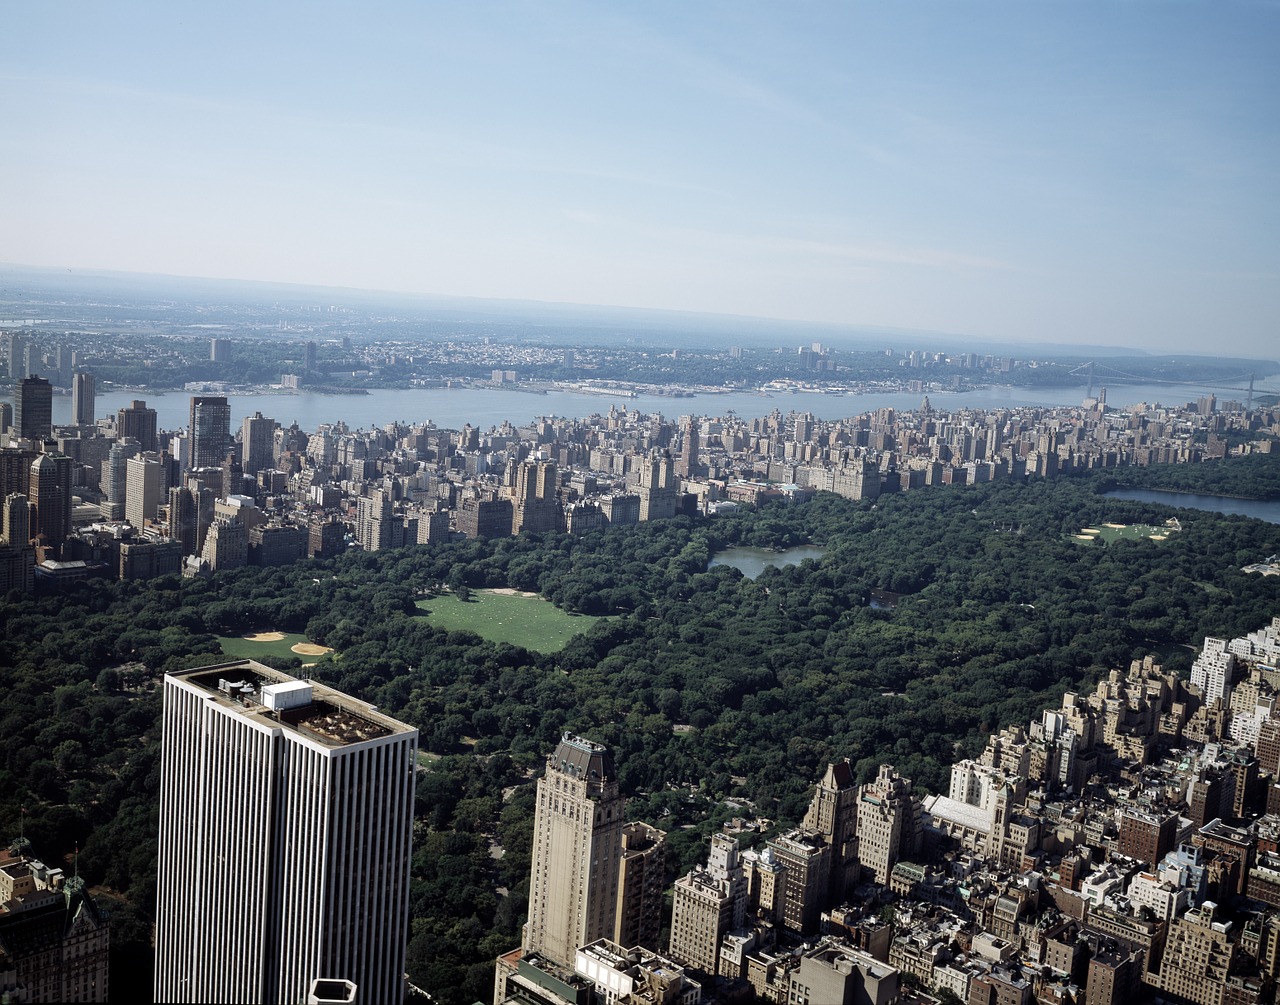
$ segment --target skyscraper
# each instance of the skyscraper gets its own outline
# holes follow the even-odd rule
[[[342,693],[315,682],[298,680],[250,660],[166,674],[164,691],[155,999],[173,1002],[302,1002],[314,978],[353,981],[361,1002],[398,1003],[403,997],[417,731]]]
[[[15,428],[20,437],[42,442],[52,434],[52,387],[49,382],[43,378],[33,375],[21,380],[16,388],[15,399]]]
[[[537,784],[528,921],[525,928],[524,949],[541,954],[562,967],[573,968],[577,948],[613,934],[622,843],[624,800],[620,793],[611,753],[603,745],[566,733],[548,760],[546,773]]]
[[[230,406],[226,396],[211,397],[193,396],[190,403],[190,421],[189,430],[190,440],[188,464],[190,469],[221,467],[230,446]]]
[[[167,487],[165,483],[165,467],[157,455],[144,455],[127,458],[126,468],[125,519],[140,531],[148,521],[156,518],[159,506],[164,498]]]
[[[697,417],[689,417],[682,425],[683,436],[681,453],[675,469],[676,474],[684,478],[694,478],[700,473],[699,445],[699,421]]]
[[[278,425],[274,419],[264,417],[259,411],[252,416],[245,417],[242,424],[242,471],[244,475],[256,477],[259,471],[273,466],[275,434]]]
[[[92,374],[85,372],[79,372],[74,374],[72,386],[72,404],[73,420],[76,425],[92,426],[95,421],[95,379]]]
[[[137,440],[143,452],[154,452],[158,450],[157,431],[157,414],[155,409],[147,407],[144,400],[133,400],[128,408],[120,408],[117,413],[117,439],[131,438]]]
[[[15,333],[8,336],[7,353],[7,372],[10,379],[15,382],[26,376],[24,365],[25,358],[24,353],[25,346],[21,336]]]
[[[44,543],[59,550],[70,533],[72,502],[72,458],[58,454],[42,454],[33,461],[30,470],[29,496],[34,512],[34,521],[30,529],[33,537],[42,537]]]

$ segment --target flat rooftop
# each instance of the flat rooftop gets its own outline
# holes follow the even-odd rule
[[[417,733],[415,728],[377,711],[375,707],[316,681],[302,680],[252,660],[241,660],[171,673],[167,676],[204,691],[213,699],[248,718],[290,729],[328,746],[342,747],[400,734]],[[288,707],[269,707],[263,689],[271,686],[296,683],[310,687],[310,694],[302,690],[303,701],[296,700]]]

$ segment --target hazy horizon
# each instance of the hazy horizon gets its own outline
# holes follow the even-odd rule
[[[6,18],[15,46],[0,73],[6,156],[0,159],[0,259],[34,267],[222,279],[409,295],[713,315],[1018,345],[1130,346],[1143,351],[1273,357],[1280,322],[1280,223],[1273,169],[1280,153],[1274,107],[1280,88],[1280,6],[1259,2],[924,0],[901,5],[725,3],[690,5],[509,4],[229,5],[188,9],[128,0],[63,17],[55,5],[13,7]]]
[[[612,305],[438,295],[250,280],[30,266],[0,262],[0,331],[19,329],[34,321],[37,330],[52,321],[18,316],[4,317],[5,299],[10,283],[22,291],[24,276],[38,276],[47,281],[47,292],[55,293],[61,284],[81,297],[104,292],[91,286],[95,279],[110,285],[112,295],[135,299],[139,309],[146,296],[176,303],[179,293],[188,306],[208,306],[219,296],[269,313],[268,299],[274,304],[303,305],[424,313],[434,327],[446,324],[481,326],[485,323],[529,326],[506,334],[535,342],[540,334],[556,344],[608,344],[645,339],[653,346],[681,346],[681,336],[696,336],[705,347],[724,349],[732,345],[778,349],[815,339],[832,348],[865,351],[969,351],[1035,358],[1158,356],[1166,354],[1118,344],[1011,343],[959,333],[875,326],[843,325],[785,319]],[[1168,355],[1223,359],[1223,352],[1185,352]],[[1280,369],[1280,352],[1265,356],[1238,358],[1275,363]]]

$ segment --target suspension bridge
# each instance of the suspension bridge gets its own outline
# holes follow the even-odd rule
[[[1255,373],[1246,373],[1236,377],[1218,378],[1218,382],[1162,379],[1129,373],[1096,361],[1091,361],[1068,371],[1070,375],[1088,375],[1087,397],[1092,397],[1095,384],[1118,381],[1171,386],[1185,386],[1210,390],[1227,390],[1247,393],[1246,409],[1251,409],[1255,392],[1280,395],[1280,389],[1255,386]],[[1247,380],[1247,387],[1241,386]]]

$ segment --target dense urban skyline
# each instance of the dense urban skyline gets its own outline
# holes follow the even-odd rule
[[[7,28],[25,43],[11,54],[4,76],[10,150],[0,174],[15,198],[0,212],[0,260],[75,269],[109,269],[458,295],[636,306],[935,330],[1019,341],[1121,342],[1149,348],[1270,354],[1279,311],[1274,187],[1277,8],[1266,3],[993,3],[817,6],[782,10],[766,4],[627,8],[572,4],[464,8],[388,5],[351,15],[336,9],[219,7],[215,14],[134,3],[81,11],[70,22],[39,6],[9,10]]]

